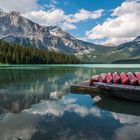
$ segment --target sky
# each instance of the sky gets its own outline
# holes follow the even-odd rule
[[[97,44],[110,45],[116,45],[133,40],[140,35],[140,0],[0,0],[0,8],[7,12],[12,11],[18,11],[24,16],[41,25],[52,26],[56,25],[61,27],[61,28],[75,37],[79,39]]]

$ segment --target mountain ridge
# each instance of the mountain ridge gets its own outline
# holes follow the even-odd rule
[[[7,13],[1,10],[0,11],[0,39],[10,43],[15,43],[21,45],[25,47],[31,47],[45,50],[49,50],[64,53],[73,54],[86,63],[110,63],[122,60],[127,60],[131,59],[135,60],[136,59],[140,59],[140,36],[138,36],[135,40],[121,44],[117,46],[112,47],[110,46],[106,46],[98,45],[90,43],[77,39],[68,33],[63,31],[60,27],[56,26],[42,26],[20,15],[20,13],[15,11],[10,11],[12,12]]]
[[[72,36],[68,33],[63,31],[60,27],[56,26],[42,26],[36,23],[35,23],[28,19],[22,16],[21,16],[19,12],[13,11],[8,13],[4,12],[1,9],[0,14],[0,29],[1,33],[0,34],[0,38],[7,42],[10,42],[17,43],[24,46],[29,46],[41,49],[45,49],[54,50],[62,52],[71,53],[75,53],[87,50],[91,50],[93,46],[94,47],[99,46],[94,44],[79,40]]]

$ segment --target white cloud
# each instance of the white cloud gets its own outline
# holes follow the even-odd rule
[[[0,8],[1,8],[6,11],[12,11],[10,10],[14,11],[12,10],[18,11],[22,13],[29,11],[36,10],[40,8],[41,7],[37,2],[37,0],[0,0]]]
[[[77,29],[76,25],[73,24],[90,19],[96,19],[102,16],[103,10],[101,9],[94,11],[90,11],[83,9],[79,10],[77,13],[69,14],[65,14],[64,10],[62,9],[58,9],[57,6],[59,3],[58,1],[54,0],[50,0],[46,1],[49,3],[46,5],[40,5],[38,2],[38,0],[1,0],[0,3],[0,8],[7,12],[12,11],[19,11],[22,15],[39,24],[47,26],[48,25],[56,25],[60,26],[64,29],[66,30],[70,30]],[[45,8],[49,9],[50,10],[45,10]]]
[[[117,120],[122,124],[125,125],[123,124],[127,124],[130,125],[135,124],[139,122],[139,117],[137,116],[130,115],[126,114],[116,113],[112,112],[112,117]]]
[[[25,13],[24,16],[32,20],[33,21],[38,23],[42,25],[55,25],[60,23],[65,20],[65,15],[63,10],[61,9],[54,9],[56,10],[51,10],[45,11],[41,10],[37,11],[33,11]]]
[[[140,138],[140,132],[139,134],[140,125],[140,121],[139,116],[128,115],[126,114],[112,113],[112,117],[117,120],[122,124],[122,127],[118,129],[115,131],[115,135],[113,137],[114,140],[129,140],[133,139],[135,140]]]
[[[47,0],[48,4],[42,5],[45,7],[51,9],[56,9],[56,6],[60,3],[56,0]]]
[[[96,44],[98,44],[110,46],[111,45],[123,44],[124,42],[128,42],[135,39],[135,37],[132,37],[128,38],[130,37],[122,38],[124,37],[117,39],[119,38],[110,38],[105,41],[98,41],[100,42]]]
[[[77,29],[77,28],[74,24],[66,22],[65,21],[62,25],[62,28],[65,30],[70,30]]]
[[[77,114],[82,117],[84,117],[88,115],[92,115],[100,117],[101,116],[100,111],[99,109],[95,107],[93,108],[89,108],[85,106],[83,106],[76,104],[77,99],[75,98],[65,98],[65,97],[60,100],[62,101],[47,101],[40,103],[36,105],[33,105],[32,108],[26,110],[25,112],[28,113],[33,114],[37,114],[41,115],[50,114],[56,116],[63,116],[63,115],[66,111],[73,112]]]
[[[140,135],[139,131],[140,127],[140,123],[138,122],[132,125],[127,125],[117,130],[115,136],[114,135],[113,140],[139,140],[140,139]]]
[[[89,19],[96,19],[102,16],[103,10],[104,9],[100,9],[96,11],[89,11],[84,9],[80,9],[82,10],[79,10],[79,12],[72,15],[69,15],[69,17],[67,19],[68,22],[73,23],[79,22],[82,21]]]
[[[67,14],[69,15],[65,14],[65,12],[61,9],[53,8],[50,10],[46,11],[42,10],[36,11],[30,11],[25,13],[24,16],[42,25],[58,25],[62,27],[62,28],[66,30],[70,30],[77,29],[76,25],[73,24],[79,22],[84,21],[90,19],[96,19],[100,17],[101,17],[103,10],[99,9],[101,10],[94,11],[90,11],[82,9],[78,12],[74,14]]]
[[[140,14],[140,3],[136,1],[132,1],[128,2],[124,2],[120,7],[115,8],[112,14],[112,17],[106,20],[103,24],[99,24],[96,26],[92,28],[92,30],[86,32],[86,34],[87,38],[92,40],[96,39],[100,39],[107,38],[107,39],[108,40],[103,43],[108,43],[116,45],[128,41],[132,40],[136,37],[140,35]]]
[[[123,4],[119,7],[118,7],[113,11],[112,16],[118,16],[126,14],[130,14],[139,12],[140,8],[140,5],[138,1],[133,0],[133,1],[126,2],[122,3]]]
[[[85,41],[87,41],[89,40],[85,37],[77,37],[77,39]]]
[[[40,118],[38,116],[34,116],[23,113],[17,115],[13,114],[7,113],[3,120],[0,121],[0,140],[15,140],[20,139],[27,140],[31,139],[32,135],[36,132],[36,127],[38,123]]]

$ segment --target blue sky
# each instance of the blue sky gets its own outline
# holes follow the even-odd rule
[[[89,19],[85,21],[79,22],[74,25],[76,25],[78,29],[76,30],[69,30],[67,31],[76,37],[81,38],[79,37],[84,37],[85,33],[85,31],[89,30],[94,26],[95,26],[100,23],[100,24],[104,22],[110,15],[111,11],[110,10],[114,9],[119,6],[120,6],[123,1],[124,3],[124,0],[108,0],[110,1],[104,0],[61,0],[53,1],[51,0],[47,1],[43,0],[39,0],[38,3],[44,6],[45,5],[53,5],[56,7],[54,8],[64,9],[62,10],[66,13],[64,14],[72,14],[77,13],[80,9],[84,9],[90,11],[95,11],[99,9],[101,9],[105,10],[103,14],[104,15],[99,18],[94,20]],[[46,10],[49,10],[49,8],[46,8]]]
[[[39,0],[38,3],[42,5],[48,4],[46,5],[53,4],[57,6],[57,8],[62,8],[67,14],[70,13],[74,13],[78,11],[79,9],[94,10],[100,9],[104,9],[108,10],[113,9],[120,5],[121,5],[122,2],[124,2],[124,0],[109,0],[107,3],[107,0],[56,0],[54,3],[53,0]]]
[[[140,35],[140,0],[2,0],[0,3],[0,8],[8,12],[12,10],[18,11],[24,16],[41,25],[50,26],[56,25],[61,27],[64,31],[68,32],[77,38],[90,42],[98,44],[111,45],[116,45],[133,40]]]
[[[121,5],[122,2],[124,2],[124,0],[56,0],[56,5],[54,1],[53,3],[52,0],[46,1],[48,0],[44,1],[46,0],[39,0],[38,3],[40,3],[42,5],[46,4],[50,5],[48,4],[53,4],[57,6],[55,7],[60,8],[62,8],[67,14],[71,13],[75,13],[76,12],[80,9],[84,9],[94,11],[92,10],[103,9],[108,10],[113,9],[120,5]]]

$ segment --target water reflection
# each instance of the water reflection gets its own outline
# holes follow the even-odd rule
[[[43,115],[43,119],[39,122],[37,129],[39,130],[30,138],[35,140],[39,139],[43,140],[48,139],[55,139],[62,140],[69,139],[67,140],[87,139],[92,140],[94,139],[101,140],[105,138],[109,140],[113,133],[114,129],[119,127],[118,122],[117,124],[118,121],[113,119],[111,116],[107,116],[111,119],[109,119],[106,117],[104,117],[105,112],[100,110],[97,108],[92,106],[92,101],[90,97],[88,96],[82,97],[84,96],[76,95],[69,95],[69,96],[62,98],[59,102],[55,101],[50,103],[48,102],[44,102],[34,106],[30,109],[25,112],[27,112],[33,114],[39,114]],[[108,128],[108,123],[109,123],[112,130]],[[86,106],[82,103],[87,102]],[[54,135],[51,134],[54,133]]]
[[[117,113],[132,115],[136,116],[140,116],[140,108],[139,110],[140,103],[138,102],[126,100],[110,96],[106,95],[102,95],[102,97],[100,94],[101,98],[98,102],[97,101],[94,105],[104,110]]]
[[[36,128],[40,118],[39,116],[34,116],[30,115],[32,114],[28,115],[24,113],[16,115],[14,114],[8,113],[7,115],[6,113],[4,120],[0,121],[0,140],[30,140],[30,139],[35,132],[36,132]]]
[[[60,98],[66,93],[68,93],[69,88],[70,84],[74,82],[78,82],[80,80],[85,79],[88,77],[88,73],[83,76],[80,74],[84,72],[85,71],[81,71],[81,69],[66,67],[59,67],[55,68],[50,68],[38,70],[17,69],[13,70],[6,69],[4,70],[0,70],[0,76],[1,74],[0,83],[0,113],[4,112],[8,112],[19,113],[24,109],[26,109],[30,107],[30,105],[38,103],[43,99],[43,100],[53,98],[55,97]]]
[[[88,95],[73,94],[69,94],[69,90],[70,84],[88,79],[90,75],[95,74],[102,73],[100,72],[116,71],[116,69],[110,68],[106,69],[101,68],[73,67],[75,66],[68,67],[60,66],[48,67],[42,66],[44,67],[24,68],[11,68],[5,69],[7,68],[0,69],[0,140],[59,140],[94,140],[92,139],[101,140],[128,140],[132,139],[137,140],[140,136],[139,132],[140,126],[140,118],[139,103],[125,101],[110,97],[103,96],[100,100],[96,100],[96,102]],[[139,69],[117,69],[119,71],[139,71]]]
[[[119,129],[117,129],[115,134],[113,138],[115,140],[133,140],[131,139],[135,140],[139,140],[140,136],[139,130],[140,128],[140,118],[138,117],[126,115],[121,115],[121,114],[117,116],[116,117],[116,113],[114,117],[114,118],[120,120],[123,125],[124,126]]]
[[[140,136],[139,130],[140,128],[140,108],[139,110],[140,103],[138,102],[130,101],[117,98],[109,96],[102,95],[100,100],[93,105],[95,106],[109,113],[111,113],[110,114],[114,120],[119,121],[119,122],[122,126],[121,127],[116,129],[115,132],[115,133],[111,139],[114,140],[139,140]]]

